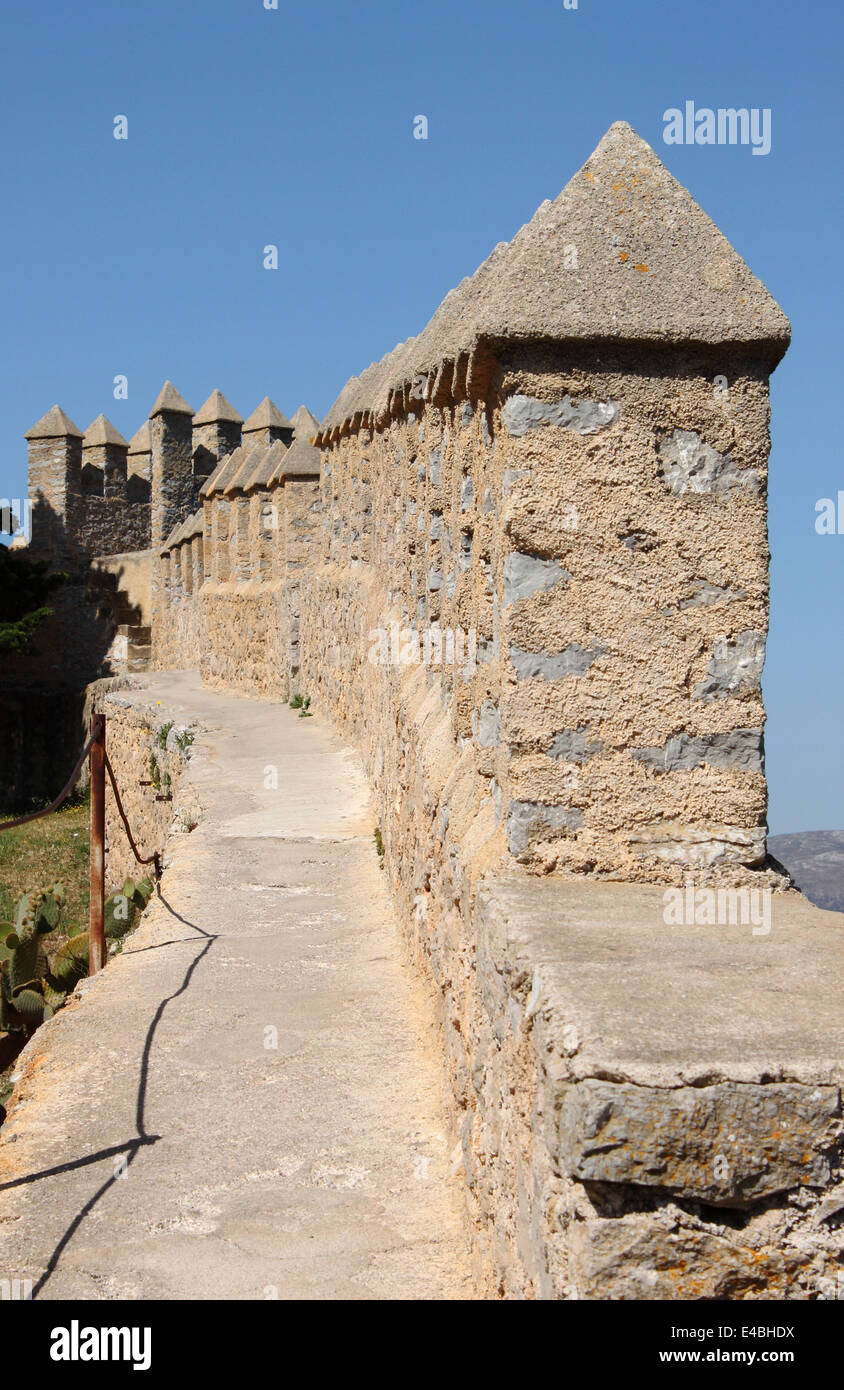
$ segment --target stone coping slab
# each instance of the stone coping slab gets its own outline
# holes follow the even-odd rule
[[[525,994],[527,1013],[542,1017],[543,1028],[573,1081],[593,1078],[652,1087],[707,1086],[726,1081],[745,1083],[795,1082],[813,1086],[838,1085],[844,1075],[844,1011],[840,985],[844,972],[844,915],[816,909],[798,891],[771,894],[770,933],[755,935],[753,924],[672,926],[665,923],[666,889],[619,883],[581,883],[513,875],[484,881],[478,888],[479,953],[507,978],[512,992]]]

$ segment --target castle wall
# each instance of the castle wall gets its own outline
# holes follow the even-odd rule
[[[660,1201],[645,1210],[637,1178],[589,1190],[560,1146],[560,1110],[579,1103],[566,1040],[584,1026],[568,999],[551,994],[536,1017],[538,985],[564,970],[566,925],[580,922],[584,907],[573,885],[592,879],[679,886],[693,873],[709,884],[783,886],[764,866],[765,789],[759,676],[767,621],[766,477],[769,408],[766,365],[750,357],[729,359],[727,399],[712,388],[725,359],[698,350],[605,352],[520,345],[503,350],[484,399],[470,398],[459,372],[456,398],[435,404],[395,391],[387,409],[322,429],[322,560],[301,585],[300,686],[363,752],[389,872],[412,954],[440,992],[452,1105],[482,1261],[509,1297],[780,1296],[798,1275],[779,1249],[789,1218],[746,1203],[748,1239],[726,1241],[717,1219],[699,1219],[693,1180],[678,1180],[672,1219]],[[506,882],[517,906],[537,886],[524,916],[538,924],[561,918],[558,941],[526,939],[518,910],[501,912],[498,887]],[[666,1135],[678,1096],[657,1091],[648,1126]],[[670,1229],[693,1254],[687,1265],[670,1260]],[[437,633],[456,636],[453,660],[437,661]],[[806,1237],[805,1266],[818,1259],[820,1237]],[[648,1263],[662,1268],[643,1295]],[[655,934],[665,930],[656,906],[650,905]],[[751,1123],[742,1140],[750,1154],[756,1143]],[[742,1207],[738,1170],[730,1201]]]
[[[104,571],[114,575],[119,589],[125,594],[127,602],[137,610],[141,625],[148,627],[151,621],[151,587],[153,554],[150,549],[123,553],[112,553],[95,556],[92,563],[97,570]]]
[[[155,644],[155,665],[161,669],[182,666],[190,652],[208,685],[239,689],[258,697],[287,698],[297,690],[298,658],[298,610],[300,579],[314,559],[320,524],[319,482],[316,478],[290,477],[273,486],[225,495],[217,492],[203,501],[202,533],[175,541],[162,560],[161,609]]]
[[[82,561],[87,562],[96,557],[150,549],[151,540],[150,506],[143,502],[130,502],[124,497],[70,494],[67,499],[66,522],[68,539],[74,553]]]
[[[192,796],[181,786],[182,775],[190,759],[193,727],[175,722],[141,691],[123,690],[116,681],[104,680],[93,683],[85,692],[86,725],[95,711],[106,714],[106,747],[120,792],[123,807],[142,859],[162,851],[170,834],[188,833],[201,814]],[[107,887],[111,892],[128,878],[154,877],[153,865],[139,865],[129,844],[109,780],[106,784],[106,865]]]
[[[635,373],[621,357],[591,369],[583,359],[519,349],[506,354],[493,399],[444,407],[424,403],[375,430],[360,429],[339,439],[325,453],[323,500],[327,565],[346,579],[342,601],[306,600],[306,612],[323,634],[309,638],[306,678],[374,757],[383,735],[382,688],[398,679],[384,663],[422,662],[455,633],[456,659],[427,666],[426,680],[440,688],[453,740],[470,755],[494,808],[499,849],[531,868],[619,876],[631,881],[681,882],[689,864],[741,872],[764,860],[766,796],[762,757],[763,708],[759,681],[767,623],[767,554],[765,508],[768,414],[766,375],[758,363],[735,363],[726,402],[712,392],[715,361],[637,352]],[[321,654],[343,617],[351,598],[355,638],[338,663],[325,665]]]
[[[438,988],[450,1102],[487,1291],[514,1297],[803,1297],[829,1278],[833,1252],[819,1202],[840,1176],[839,1065],[786,1040],[764,997],[755,945],[720,936],[713,965],[692,929],[672,937],[662,914],[663,892],[693,882],[724,892],[786,895],[787,883],[767,858],[761,677],[768,617],[768,377],[789,341],[783,314],[653,154],[626,127],[615,127],[563,194],[446,299],[426,330],[349,383],[315,437],[321,476],[293,464],[300,441],[269,463],[252,441],[208,476],[199,517],[189,479],[189,408],[167,387],[153,416],[154,654],[158,667],[198,663],[206,682],[276,699],[302,693],[362,751],[384,859],[411,954]],[[787,955],[763,960],[786,992],[794,971]],[[803,989],[808,1011],[824,991],[822,971]],[[788,949],[803,950],[800,922]]]

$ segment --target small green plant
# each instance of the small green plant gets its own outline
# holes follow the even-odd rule
[[[191,747],[194,741],[195,737],[194,733],[189,730],[185,729],[175,735],[174,738],[176,745],[183,754],[187,752],[187,749]]]
[[[161,771],[154,750],[150,752],[148,765],[151,784],[156,791],[160,791],[161,787]]]
[[[134,924],[137,914],[145,908],[153,891],[153,882],[146,877],[138,881],[128,878],[119,890],[112,894],[105,902],[105,935],[112,943],[121,940]]]
[[[165,750],[167,745],[167,741],[170,731],[173,729],[175,721],[171,720],[160,727],[156,735],[156,743],[161,750]]]
[[[385,848],[382,835],[380,829],[377,825],[374,830],[374,837],[376,849],[379,859],[382,861],[385,853]]]
[[[313,717],[310,711],[311,697],[304,697],[300,694],[296,694],[289,702],[289,707],[299,711],[299,718]]]

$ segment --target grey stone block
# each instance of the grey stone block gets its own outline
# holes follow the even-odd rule
[[[559,561],[546,559],[520,552],[512,552],[506,556],[504,567],[504,603],[513,603],[521,599],[530,597],[538,592],[549,589],[563,581],[569,581],[571,576]]]
[[[737,489],[757,493],[761,490],[762,479],[756,470],[739,466],[729,454],[720,454],[695,432],[675,429],[670,436],[662,436],[657,443],[659,477],[674,495],[689,493],[724,493]]]
[[[583,813],[576,808],[537,802],[511,801],[507,813],[507,833],[510,852],[514,855],[522,853],[534,842],[553,838],[557,832],[577,828],[583,824]]]
[[[765,633],[748,630],[738,634],[734,640],[722,639],[717,642],[707,668],[706,678],[694,687],[693,697],[704,701],[727,696],[743,688],[758,688],[765,659]]]
[[[509,647],[509,655],[519,679],[539,678],[553,680],[569,676],[583,674],[603,652],[603,648],[586,649],[577,644],[572,644],[559,653],[527,652],[513,646]]]
[[[548,750],[548,756],[579,764],[583,763],[603,749],[603,743],[599,740],[588,743],[585,736],[590,727],[588,724],[577,730],[569,729],[561,730],[555,736]]]
[[[589,1079],[567,1089],[560,1115],[560,1162],[567,1173],[584,1181],[666,1188],[678,1195],[718,1205],[739,1206],[802,1186],[823,1186],[830,1178],[830,1152],[841,1131],[841,1105],[837,1086],[813,1087],[791,1084],[750,1085],[722,1084],[698,1088],[663,1089]]]
[[[634,748],[630,750],[634,759],[650,766],[659,772],[693,769],[705,763],[712,766],[733,767],[751,771],[763,771],[763,735],[761,729],[738,729],[729,732],[700,737],[683,734],[670,737],[663,747]]]
[[[495,747],[499,745],[501,740],[501,716],[499,707],[492,701],[487,699],[481,705],[478,723],[478,742],[480,747]]]
[[[619,405],[614,402],[600,402],[591,400],[573,401],[567,394],[559,402],[547,402],[519,394],[508,397],[502,412],[502,420],[511,437],[523,437],[529,430],[545,425],[552,425],[571,430],[582,435],[591,434],[614,423],[619,414]]]

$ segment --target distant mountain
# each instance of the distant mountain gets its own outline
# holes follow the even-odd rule
[[[821,908],[844,912],[844,830],[805,832],[772,836],[768,840],[769,852],[784,865],[807,898]]]

